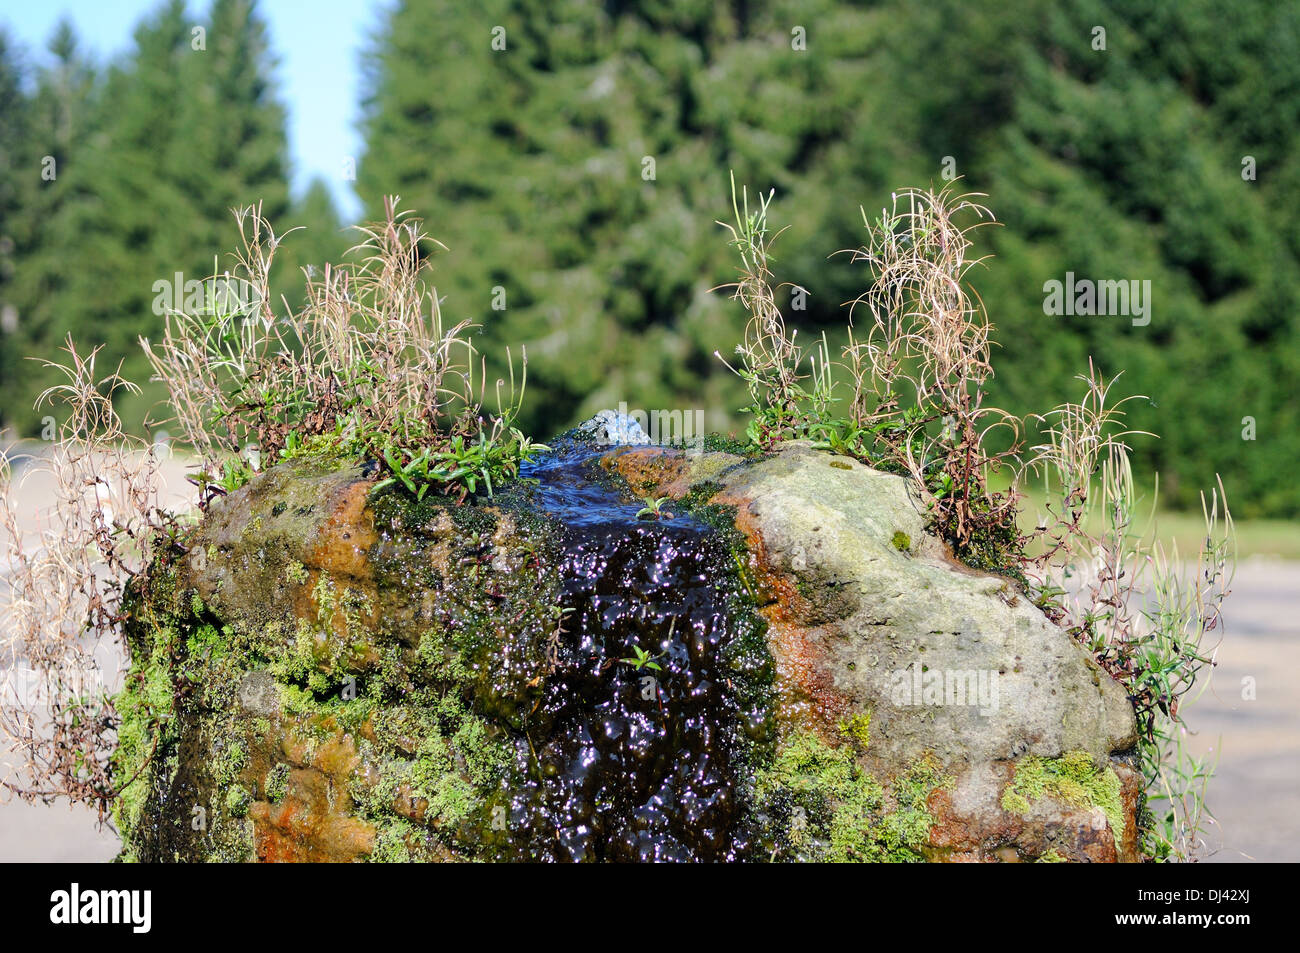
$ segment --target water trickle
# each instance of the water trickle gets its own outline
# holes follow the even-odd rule
[[[530,466],[524,475],[538,481],[532,502],[559,524],[558,571],[567,615],[539,701],[526,716],[518,756],[528,767],[525,787],[510,794],[511,836],[496,846],[501,855],[534,860],[723,860],[744,858],[749,848],[742,776],[767,737],[771,667],[759,621],[734,575],[733,543],[724,532],[668,504],[672,519],[637,519],[642,503],[599,477],[598,450],[572,443]]]

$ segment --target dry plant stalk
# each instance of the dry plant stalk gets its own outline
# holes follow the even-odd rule
[[[158,463],[149,444],[125,434],[111,403],[116,392],[138,390],[116,373],[97,378],[96,351],[83,358],[68,339],[69,366],[44,362],[66,375],[66,382],[44,391],[36,405],[61,405],[67,413],[47,454],[35,459],[20,482],[46,481],[53,499],[32,540],[26,538],[9,458],[0,453],[0,518],[6,538],[6,587],[0,600],[3,623],[3,703],[0,707],[0,734],[16,759],[5,767],[0,784],[8,794],[47,803],[61,797],[96,805],[102,822],[121,779],[113,779],[108,761],[115,743],[116,719],[100,652],[121,636],[125,585],[148,564],[166,518],[160,508]]]
[[[1109,537],[1127,539],[1131,525],[1134,496],[1127,437],[1153,434],[1123,428],[1124,404],[1141,396],[1133,395],[1112,403],[1109,394],[1119,376],[1107,381],[1089,360],[1088,376],[1077,376],[1086,388],[1081,402],[1067,402],[1034,419],[1040,426],[1045,441],[1033,447],[1020,475],[1040,474],[1050,494],[1046,513],[1025,542],[1041,545],[1041,551],[1025,559],[1025,576],[1037,591],[1065,594],[1065,582],[1081,556],[1091,560],[1103,540],[1089,530],[1089,519],[1100,504],[1104,506],[1111,530]],[[1100,502],[1093,492],[1095,476],[1102,473]],[[1048,607],[1059,621],[1065,612],[1061,607]],[[1112,566],[1118,557],[1112,553],[1109,557]],[[1082,616],[1076,604],[1074,615]]]
[[[417,220],[398,210],[397,198],[385,198],[385,220],[361,229],[362,241],[348,252],[355,261],[307,275],[305,306],[295,314],[282,299],[282,317],[271,304],[270,274],[275,252],[284,236],[275,234],[257,206],[236,212],[243,243],[232,270],[208,280],[209,293],[203,309],[169,312],[160,342],[141,341],[157,378],[166,384],[177,423],[212,473],[255,448],[258,460],[273,462],[293,432],[301,440],[328,433],[359,445],[380,434],[400,446],[436,443],[454,434],[475,435],[482,429],[483,363],[469,338],[469,320],[445,327],[436,290],[427,284],[421,246],[430,240]],[[490,424],[495,435],[518,410],[516,393]]]
[[[1201,503],[1206,530],[1192,565],[1135,527],[1137,500],[1126,438],[1146,432],[1122,429],[1123,404],[1136,396],[1108,405],[1113,379],[1108,382],[1090,365],[1083,401],[1064,404],[1039,420],[1045,427],[1045,442],[1035,447],[1030,466],[1042,472],[1057,499],[1029,539],[1042,545],[1041,553],[1024,558],[1025,574],[1048,614],[1087,646],[1101,665],[1125,686],[1136,710],[1141,741],[1139,750],[1154,817],[1148,853],[1189,859],[1201,842],[1206,817],[1204,791],[1213,768],[1189,755],[1183,744],[1186,729],[1180,711],[1199,682],[1203,691],[1214,664],[1215,648],[1204,645],[1208,634],[1219,628],[1235,565],[1234,533],[1222,483]]]
[[[784,229],[769,237],[767,215],[774,191],[759,197],[758,207],[751,211],[746,188],[742,188],[738,202],[733,173],[731,182],[734,223],[716,222],[731,233],[731,244],[736,248],[742,264],[738,281],[721,287],[733,289],[733,298],[740,301],[750,316],[745,328],[743,342],[735,347],[742,364],[738,370],[715,352],[723,363],[746,382],[752,402],[751,410],[760,423],[759,442],[766,447],[797,434],[803,418],[799,404],[807,396],[799,385],[802,350],[796,343],[797,330],[788,330],[775,295],[785,284],[773,285],[770,249]]]
[[[749,438],[765,450],[785,439],[808,437],[822,445],[909,473],[930,510],[937,528],[961,554],[1005,571],[1015,540],[1016,492],[990,492],[990,474],[1000,469],[1018,473],[1020,420],[997,408],[984,406],[985,386],[992,373],[989,357],[991,327],[981,301],[965,289],[966,274],[980,259],[968,260],[972,231],[994,219],[973,195],[954,195],[952,188],[895,192],[892,206],[874,223],[862,212],[868,233],[867,245],[850,252],[853,261],[867,264],[873,276],[869,290],[851,303],[847,342],[838,361],[832,361],[824,334],[811,356],[811,389],[804,389],[803,354],[776,303],[776,292],[785,285],[773,285],[767,217],[772,194],[762,197],[756,210],[750,210],[745,189],[739,202],[732,177],[734,224],[723,223],[742,261],[739,281],[727,286],[750,314],[738,352],[742,366],[726,365],[746,382],[751,397]],[[853,396],[846,418],[831,414],[837,368],[848,372]],[[855,333],[854,314],[867,310],[870,320],[865,339]],[[1006,450],[991,451],[994,431],[1007,430]],[[976,220],[961,226],[955,220],[971,216]],[[899,394],[909,384],[912,395]]]
[[[850,252],[853,261],[867,264],[873,278],[870,289],[851,303],[849,335],[842,362],[851,377],[853,397],[850,413],[856,427],[879,434],[886,455],[912,475],[932,506],[937,522],[948,527],[958,547],[964,547],[981,527],[1004,525],[1015,516],[1016,496],[988,492],[989,472],[1016,464],[1019,421],[1004,411],[984,406],[985,386],[992,373],[989,350],[991,326],[981,300],[966,291],[966,273],[984,259],[968,259],[972,231],[995,220],[976,194],[956,195],[951,185],[941,190],[906,190],[892,195],[892,205],[873,223],[862,210],[868,244]],[[995,453],[986,450],[994,430],[1009,429],[1009,449]],[[865,339],[855,335],[854,318],[863,309],[869,318]],[[902,405],[900,389],[911,389],[912,404]],[[957,218],[974,216],[969,225],[957,225]]]

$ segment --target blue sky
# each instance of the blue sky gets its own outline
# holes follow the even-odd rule
[[[326,181],[346,222],[355,219],[360,207],[343,172],[345,157],[359,158],[361,143],[356,127],[360,73],[359,54],[387,5],[379,0],[262,0],[259,4],[278,63],[276,76],[279,94],[288,112],[293,188],[300,195],[314,176]],[[139,19],[160,5],[163,0],[3,0],[0,21],[38,62],[45,56],[45,44],[58,21],[66,15],[74,24],[81,43],[102,64],[131,50],[131,34]],[[209,0],[188,0],[188,9],[198,19],[206,16]]]

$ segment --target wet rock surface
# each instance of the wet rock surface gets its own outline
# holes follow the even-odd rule
[[[211,507],[200,525],[132,597],[132,671],[118,705],[124,721],[118,769],[130,783],[118,814],[128,860],[1134,860],[1139,777],[1127,765],[1134,718],[1122,691],[1008,582],[952,565],[899,479],[798,444],[764,459],[599,441],[577,431],[506,491],[459,506],[433,498],[418,503],[359,465],[311,458],[280,465]],[[926,705],[933,672],[970,695]],[[656,511],[642,497],[669,497]]]
[[[768,459],[717,473],[711,460],[674,457],[692,471],[661,477],[663,449],[617,452],[606,463],[648,489],[680,496],[716,480],[711,500],[733,505],[770,591],[766,607],[774,630],[770,640],[785,678],[780,703],[788,718],[827,731],[848,712],[868,705],[873,711],[872,749],[875,755],[898,763],[931,750],[944,763],[1015,758],[1026,753],[1050,756],[1081,748],[1099,758],[1132,747],[1136,740],[1132,711],[1122,689],[1024,597],[1014,580],[973,572],[952,562],[937,539],[926,533],[923,510],[909,497],[904,479],[875,471],[857,462],[792,443]],[[988,679],[961,683],[964,704],[925,705],[925,685],[958,682],[955,673],[983,673]]]

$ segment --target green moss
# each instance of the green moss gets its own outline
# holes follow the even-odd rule
[[[514,769],[509,742],[463,701],[462,693],[446,686],[471,677],[471,671],[443,639],[432,633],[421,641],[422,652],[443,688],[418,687],[403,681],[389,681],[383,668],[364,684],[357,698],[320,697],[308,686],[287,685],[281,688],[282,707],[304,734],[323,741],[345,731],[354,737],[363,762],[374,767],[372,772],[356,773],[348,782],[348,793],[356,804],[356,815],[376,828],[376,843],[369,860],[382,862],[415,860],[432,850],[473,858],[481,850],[481,821],[493,793],[502,789]],[[267,780],[267,797],[275,799],[274,779]]]
[[[322,573],[312,591],[312,595],[317,607],[317,615],[319,620],[327,623],[331,621],[337,604],[334,584],[327,574]]]
[[[324,694],[330,688],[330,681],[320,667],[324,654],[329,650],[329,641],[324,632],[314,627],[305,619],[298,618],[292,639],[271,663],[268,669],[278,681],[299,685],[305,685],[317,693]]]
[[[1054,848],[1049,848],[1036,859],[1036,863],[1063,863],[1067,862],[1065,858],[1060,855]]]
[[[412,808],[421,801],[426,823],[450,834],[484,808],[488,794],[512,769],[508,750],[501,740],[494,737],[485,721],[472,713],[456,696],[448,694],[437,698],[425,697],[421,706],[390,708],[377,712],[373,723],[377,742],[391,749],[406,750],[415,747],[408,759],[390,759],[382,772],[379,783],[367,798],[379,820],[397,797],[407,797]]]
[[[900,531],[896,531],[892,538],[892,544],[899,552],[908,552],[911,548],[912,543],[910,537],[907,533]]]
[[[370,629],[366,621],[374,612],[371,598],[358,589],[348,586],[340,587],[326,574],[321,574],[312,590],[317,608],[317,625],[304,618],[293,619],[292,635],[281,620],[272,620],[256,635],[249,640],[249,648],[271,659],[267,668],[279,682],[309,687],[312,692],[322,695],[338,691],[346,678],[359,672],[379,650],[378,634]]]
[[[113,704],[119,716],[118,743],[111,766],[119,792],[113,817],[124,842],[120,861],[184,860],[248,860],[252,852],[250,831],[243,817],[248,808],[233,790],[249,755],[242,739],[234,733],[238,671],[230,650],[235,633],[215,620],[210,607],[203,607],[193,591],[179,588],[175,566],[160,558],[147,577],[139,578],[126,592],[127,623],[125,630],[131,667]],[[209,753],[204,759],[181,759],[182,740],[190,741]],[[200,807],[206,823],[196,832],[190,825]]]
[[[738,439],[734,436],[726,436],[716,433],[704,435],[702,445],[704,452],[722,452],[749,458],[761,455],[753,446],[746,441]]]
[[[490,538],[495,532],[497,527],[497,514],[491,509],[470,503],[470,504],[452,507],[450,511],[453,522],[461,530],[478,536],[484,539]]]
[[[290,770],[288,765],[284,763],[279,763],[271,770],[266,779],[264,789],[265,797],[272,803],[278,803],[284,799],[288,789],[288,781]]]
[[[517,783],[509,741],[452,695],[438,697],[422,692],[408,705],[375,709],[372,720],[374,741],[362,742],[363,751],[378,768],[378,783],[351,785],[361,816],[375,827],[378,839],[370,860],[378,862],[410,859],[411,844],[427,848],[435,842],[458,856],[475,857],[490,849],[485,837],[493,796]]]
[[[992,519],[989,503],[982,498],[972,506],[973,515],[966,525],[968,536],[959,544],[956,513],[950,515],[946,523],[936,521],[931,528],[953,546],[955,554],[960,561],[973,569],[1005,575],[1022,584],[1026,582],[1022,566],[1023,542],[1014,518],[997,522]]]
[[[153,612],[144,609],[144,601],[138,591],[128,592],[128,609],[139,614],[126,629],[131,661],[122,691],[113,700],[119,718],[117,747],[112,757],[112,772],[120,793],[114,809],[115,824],[121,832],[132,830],[139,825],[149,793],[150,778],[147,771],[150,760],[162,745],[165,735],[170,735],[175,713],[175,690],[171,675],[171,660],[181,638],[170,619],[159,621]],[[174,576],[166,575],[157,582],[158,597],[167,600],[175,598]]]
[[[1027,798],[1014,790],[1010,786],[1004,791],[1001,802],[1003,809],[1015,814],[1022,815],[1027,814],[1032,805]]]
[[[323,433],[300,438],[295,433],[289,443],[280,453],[282,462],[298,459],[309,459],[326,465],[352,462],[357,454],[357,447],[351,442],[343,440],[336,433]]]
[[[1109,766],[1098,766],[1086,751],[1071,751],[1057,759],[1047,759],[1030,755],[1017,762],[1014,778],[1003,792],[1002,805],[1005,810],[1022,815],[1028,812],[1033,803],[1044,797],[1052,797],[1074,807],[1101,808],[1107,817],[1117,850],[1120,849],[1125,831],[1125,822],[1119,777]]]
[[[222,788],[235,784],[249,761],[249,753],[246,741],[239,737],[219,739],[217,747],[210,762],[213,780]]]
[[[420,837],[417,827],[405,818],[395,818],[377,827],[375,846],[370,856],[371,861],[377,863],[410,863],[413,859],[410,845]]]
[[[796,732],[780,746],[771,764],[759,771],[755,779],[755,804],[772,857],[835,862],[911,862],[924,860],[933,819],[926,804],[931,793],[948,782],[932,759],[923,757],[885,787],[856,763],[852,745],[832,747],[810,732]]]
[[[246,816],[252,801],[251,794],[241,785],[235,785],[228,789],[225,800],[225,808],[233,817],[242,818]]]
[[[866,750],[870,743],[870,727],[872,715],[872,711],[868,710],[864,712],[858,712],[840,721],[838,728],[842,734],[856,743],[862,750]]]
[[[300,562],[296,560],[290,560],[287,564],[285,570],[285,577],[287,581],[297,584],[306,584],[309,580],[309,574],[304,565]]]
[[[189,630],[184,641],[186,659],[194,663],[212,663],[226,655],[229,633],[209,624],[205,623]],[[186,666],[192,674],[198,674],[198,665],[193,664]]]

